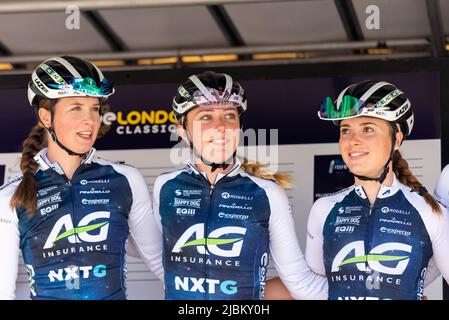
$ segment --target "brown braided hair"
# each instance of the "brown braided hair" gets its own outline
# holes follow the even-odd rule
[[[394,154],[393,161],[393,170],[398,180],[423,196],[427,204],[431,206],[433,212],[438,215],[442,215],[442,211],[438,203],[434,198],[425,188],[412,173],[406,160],[402,156],[400,152],[397,149]]]
[[[34,175],[38,167],[38,165],[34,159],[34,157],[41,149],[47,145],[47,136],[45,132],[45,129],[39,121],[31,130],[27,138],[23,141],[22,148],[22,155],[20,163],[20,168],[24,178],[22,180],[16,189],[10,201],[10,208],[22,207],[26,208],[28,214],[33,215],[37,209],[37,195],[38,185]],[[43,99],[39,102],[39,108],[43,108],[50,111],[54,108],[57,100]]]

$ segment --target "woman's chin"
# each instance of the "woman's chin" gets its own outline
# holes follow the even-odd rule
[[[224,163],[228,161],[229,159],[232,163],[232,158],[231,160],[232,155],[228,157],[223,156],[205,157],[203,155],[203,158],[212,163]]]
[[[83,154],[89,152],[91,149],[93,145],[90,144],[82,147],[78,146],[72,149],[71,147],[71,150],[79,154]]]
[[[361,176],[373,178],[376,178],[381,174],[377,173],[369,172],[365,170],[350,170],[352,174],[359,176]]]
[[[366,169],[363,168],[359,166],[348,166],[348,169],[352,174],[357,175],[364,176],[368,176],[369,174]]]
[[[204,158],[213,163],[224,163],[229,160],[232,162],[232,157],[233,153],[215,152],[211,155],[204,155],[203,153],[203,158]]]

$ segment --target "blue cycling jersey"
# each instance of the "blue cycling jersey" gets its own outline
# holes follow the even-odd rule
[[[46,150],[41,151],[36,157],[39,167],[35,175],[38,185],[37,198],[37,210],[34,215],[29,215],[22,207],[6,210],[9,200],[21,179],[21,175],[3,186],[0,195],[2,206],[1,216],[10,223],[0,224],[4,232],[2,242],[9,236],[7,246],[0,247],[4,259],[9,259],[8,265],[1,263],[0,297],[14,297],[13,283],[17,274],[17,250],[21,249],[25,265],[29,276],[31,295],[32,299],[126,299],[126,280],[125,246],[130,230],[138,247],[152,246],[149,233],[154,222],[149,194],[142,176],[132,167],[96,158],[93,150],[76,171],[70,181],[65,176],[57,163],[50,163],[46,157]]]
[[[352,299],[421,299],[429,260],[433,257],[438,268],[446,279],[449,274],[449,226],[446,209],[440,217],[433,212],[431,208],[420,195],[394,178],[392,186],[382,185],[375,203],[371,205],[361,186],[353,186],[338,193],[317,200],[314,204],[309,217],[306,256],[308,263],[315,272],[326,274],[329,282],[329,299],[347,300]]]
[[[165,290],[167,299],[262,299],[264,295],[266,276],[270,252],[280,276],[295,297],[308,298],[327,298],[327,288],[325,278],[314,275],[306,265],[295,235],[294,226],[285,192],[273,181],[257,178],[242,171],[238,161],[230,172],[224,175],[219,174],[214,184],[210,184],[204,173],[200,173],[192,163],[185,168],[168,174],[162,175],[155,181],[154,196],[155,215],[160,214],[160,224],[164,239],[163,254],[163,262],[165,274]]]

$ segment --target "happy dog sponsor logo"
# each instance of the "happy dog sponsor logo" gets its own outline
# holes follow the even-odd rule
[[[37,207],[39,210],[42,206],[47,205],[51,203],[58,203],[62,201],[60,194],[60,192],[57,193],[52,195],[38,200],[37,203]]]
[[[361,216],[357,216],[345,217],[337,216],[336,219],[335,225],[347,224],[356,225],[360,225],[360,222]]]
[[[104,179],[92,180],[88,180],[84,179],[80,181],[81,186],[82,185],[93,184],[107,184],[111,181],[108,179]]]
[[[110,200],[111,199],[85,199],[85,198],[81,200],[81,203],[85,205],[91,205],[108,204]]]
[[[179,206],[185,207],[200,208],[201,200],[202,199],[190,199],[174,198],[174,207],[181,207]]]
[[[98,189],[92,188],[89,190],[82,190],[78,193],[83,194],[109,194],[110,192],[110,190],[108,189],[96,190]]]
[[[182,190],[178,189],[176,190],[175,191],[175,195],[178,196],[182,196],[189,197],[193,195],[194,196],[200,196],[202,194],[202,190],[200,189]]]

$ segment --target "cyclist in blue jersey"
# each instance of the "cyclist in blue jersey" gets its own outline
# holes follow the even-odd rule
[[[422,299],[424,285],[428,282],[429,260],[439,269],[445,279],[449,279],[449,232],[448,213],[427,191],[413,174],[399,151],[402,140],[412,132],[414,117],[410,102],[404,93],[392,84],[381,81],[364,81],[349,86],[341,92],[334,102],[329,96],[322,102],[318,114],[320,119],[332,121],[340,127],[339,147],[343,160],[354,176],[355,184],[337,193],[321,198],[314,203],[309,216],[306,259],[313,271],[327,276],[329,284],[329,299],[348,300],[357,299]]]
[[[162,279],[163,273],[160,255],[160,235],[154,222],[151,201],[144,179],[135,168],[96,157],[93,146],[100,127],[101,105],[114,91],[113,85],[94,64],[76,57],[65,56],[50,58],[39,65],[33,72],[28,87],[29,102],[35,109],[38,121],[24,141],[20,167],[22,174],[11,179],[0,188],[0,299],[13,299],[15,295],[15,284],[18,272],[19,254],[21,250],[28,275],[32,299],[126,299],[126,279],[125,246],[129,235],[134,246],[151,270]]]
[[[296,299],[327,299],[327,280],[311,272],[305,261],[298,244],[287,196],[283,188],[289,184],[289,177],[280,173],[275,174],[260,163],[241,162],[236,155],[242,114],[246,111],[247,103],[244,89],[227,74],[205,72],[191,76],[179,88],[173,100],[173,107],[178,124],[178,134],[190,146],[191,159],[185,168],[158,176],[154,185],[154,212],[163,235],[163,257],[165,293],[167,299],[263,299],[270,253],[279,275]]]

